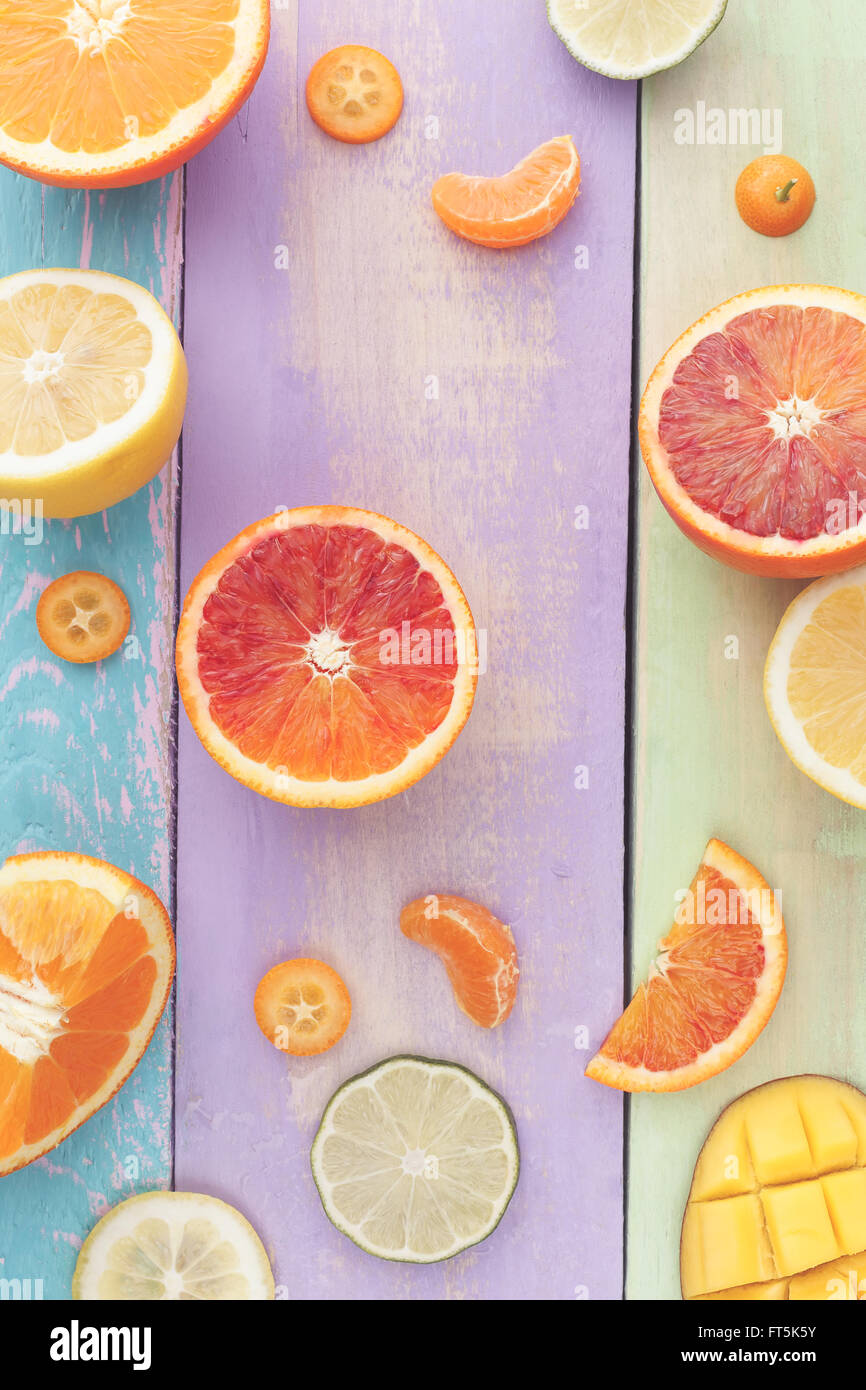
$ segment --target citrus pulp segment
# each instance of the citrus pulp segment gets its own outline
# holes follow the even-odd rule
[[[466,240],[495,249],[523,246],[551,232],[567,214],[578,195],[580,184],[580,160],[571,136],[555,137],[536,149],[504,176],[487,177],[450,173],[437,180],[432,191],[433,208],[448,227]]]
[[[548,15],[552,27],[574,58],[583,64],[609,77],[620,79],[638,79],[675,65],[687,58],[713,32],[725,13],[727,0],[614,0],[605,0],[591,5],[584,0],[548,0]]]
[[[514,1122],[506,1103],[475,1075],[457,1064],[401,1055],[382,1062],[343,1084],[328,1104],[311,1150],[312,1171],[326,1212],[333,1224],[366,1252],[387,1259],[427,1264],[448,1258],[488,1237],[505,1213],[519,1175],[519,1157]]]
[[[40,596],[36,612],[37,628],[43,641],[54,654],[73,663],[87,663],[106,658],[119,648],[127,635],[130,623],[130,610],[128,602],[120,587],[100,573],[79,571],[62,576],[48,585]]]
[[[817,581],[798,594],[783,615],[767,656],[764,678],[765,703],[776,734],[793,762],[821,787],[855,806],[866,808],[866,565]]]
[[[711,1131],[698,1158],[684,1218],[681,1241],[681,1279],[685,1299],[858,1301],[866,1299],[866,1096],[850,1084],[827,1077],[806,1075],[775,1080],[746,1093],[727,1107]]]
[[[5,60],[0,72],[0,162],[46,183],[76,187],[116,187],[143,182],[169,173],[207,144],[245,102],[263,65],[269,36],[269,4],[264,0],[41,0],[38,4],[0,3],[0,48]]]
[[[168,460],[180,434],[186,401],[187,371],[182,347],[171,321],[151,294],[129,280],[97,271],[56,269],[27,271],[0,280],[0,496],[38,503],[47,517],[73,517],[97,512],[123,499],[151,480]]]
[[[856,293],[819,285],[788,285],[756,289],[721,304],[688,329],[665,354],[647,384],[640,409],[639,432],[643,458],[662,503],[686,535],[707,553],[741,570],[784,577],[809,577],[852,567],[866,557],[866,298]]]
[[[179,689],[194,729],[210,754],[239,781],[275,800],[295,805],[356,806],[402,792],[439,762],[463,727],[472,707],[478,672],[476,637],[469,606],[453,574],[426,542],[390,519],[359,509],[325,506],[284,511],[253,525],[222,549],[196,577],[185,600],[176,643]]]
[[[625,1011],[585,1070],[588,1076],[615,1089],[632,1092],[682,1090],[725,1070],[751,1045],[769,1020],[782,989],[787,963],[786,931],[776,895],[755,868],[721,841],[710,840],[690,888],[681,895],[672,930],[659,944],[659,955]]]
[[[109,1210],[94,1227],[81,1248],[72,1282],[72,1299],[87,1301],[266,1301],[275,1299],[274,1280],[264,1246],[252,1226],[234,1207],[211,1196],[179,1191],[150,1191],[130,1198]]]
[[[400,928],[406,937],[434,951],[443,962],[460,1009],[475,1023],[486,1028],[498,1027],[509,1016],[516,998],[519,974],[518,957],[511,929],[483,906],[456,895],[429,894],[410,903],[400,913]]]
[[[55,1147],[116,1093],[142,1056],[166,1003],[174,970],[174,939],[166,911],[152,890],[127,873],[101,861],[76,854],[45,852],[10,857],[0,869],[0,1175],[16,1170]]]

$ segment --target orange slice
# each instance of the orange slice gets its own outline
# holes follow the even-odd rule
[[[120,187],[159,177],[178,167],[212,139],[248,98],[263,64],[270,30],[268,0],[40,0],[33,4],[0,3],[0,162],[49,184],[83,187]]]
[[[410,902],[400,914],[400,927],[406,937],[434,951],[443,962],[459,1007],[475,1023],[486,1028],[495,1028],[508,1017],[515,1002],[519,973],[517,953],[511,930],[484,907],[470,900],[454,895],[430,894]]]
[[[77,854],[45,852],[11,857],[0,869],[0,1175],[14,1171],[55,1147],[113,1096],[142,1057],[167,1000],[174,969],[174,939],[166,911],[154,892],[136,879],[106,863]]]
[[[687,1088],[726,1069],[749,1048],[769,1020],[781,991],[787,963],[787,941],[784,923],[775,894],[755,868],[721,841],[710,840],[691,887],[681,900],[671,932],[659,944],[659,953],[646,982],[639,985],[633,999],[585,1070],[590,1078],[622,1091],[673,1091]]]
[[[79,571],[61,577],[49,584],[40,597],[36,612],[37,628],[44,643],[57,656],[74,663],[86,663],[100,660],[114,653],[123,643],[130,627],[130,608],[123,591],[112,581],[99,573]]]
[[[334,1046],[346,1032],[351,1016],[351,1002],[348,990],[340,975],[326,964],[314,959],[293,959],[278,964],[263,977],[255,991],[254,1006],[256,1020],[263,1034],[279,1050],[298,1056],[316,1055]]]
[[[432,198],[434,209],[446,225],[461,237],[486,247],[503,248],[522,246],[551,232],[567,214],[578,194],[580,183],[580,160],[571,136],[556,137],[541,145],[503,177],[485,177],[451,173],[440,178],[433,187]]]
[[[403,88],[398,72],[391,62],[375,49],[358,45],[343,45],[330,51],[317,61],[306,80],[306,99],[310,114],[317,125],[330,136],[343,142],[357,144],[378,140],[395,125],[403,108]]]
[[[688,329],[667,352],[649,379],[641,404],[639,430],[642,455],[662,503],[684,533],[705,552],[740,570],[789,578],[815,576],[850,568],[866,559],[866,296],[821,285],[787,285],[756,289],[721,304]]]
[[[252,525],[221,550],[198,575],[187,594],[178,631],[177,666],[180,693],[194,729],[207,750],[233,777],[273,799],[296,805],[356,806],[398,793],[429,771],[451,746],[469,716],[477,681],[476,635],[468,604],[450,569],[428,545],[406,528],[375,513],[326,505],[286,511]]]

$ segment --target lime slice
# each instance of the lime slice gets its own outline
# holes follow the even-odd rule
[[[586,66],[612,78],[637,79],[673,66],[687,58],[715,29],[725,13],[727,0],[548,0],[548,16],[552,27],[574,58]]]
[[[398,1055],[347,1081],[329,1101],[311,1151],[312,1170],[326,1212],[333,1224],[365,1251],[385,1259],[422,1263],[444,1260],[486,1238],[498,1224],[511,1198],[520,1169],[515,1125],[507,1104],[475,1075],[457,1064]]]
[[[184,1192],[156,1191],[134,1196],[111,1209],[94,1227],[81,1249],[72,1282],[72,1299],[95,1301],[147,1301],[274,1300],[274,1280],[263,1244],[247,1220],[233,1207],[211,1196]]]

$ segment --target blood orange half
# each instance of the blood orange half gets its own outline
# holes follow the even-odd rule
[[[101,861],[72,853],[33,853],[9,858],[0,869],[0,1175],[12,1172],[54,1148],[116,1093],[143,1055],[166,1002],[174,970],[174,940],[166,911],[154,892],[127,873]]]
[[[730,300],[708,313],[677,340],[652,373],[641,404],[639,432],[643,456],[661,501],[685,534],[707,553],[741,570],[783,577],[810,577],[846,569],[866,560],[866,297],[827,286],[790,285],[757,289]]]
[[[476,634],[468,604],[453,574],[431,547],[409,530],[375,512],[324,505],[286,511],[251,525],[217,554],[197,576],[186,597],[176,644],[180,694],[195,730],[208,752],[237,780],[275,800],[294,805],[348,807],[380,800],[405,789],[430,770],[449,748],[469,717],[477,681]]]
[[[787,965],[787,936],[777,897],[755,867],[722,842],[711,839],[689,890],[681,897],[672,930],[659,944],[659,954],[650,972],[586,1069],[586,1075],[613,1088],[631,1092],[682,1090],[725,1070],[749,1048],[769,1020],[781,992]]]

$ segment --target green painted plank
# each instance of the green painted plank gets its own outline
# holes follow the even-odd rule
[[[789,763],[766,718],[760,687],[765,654],[780,616],[799,585],[742,576],[703,556],[680,534],[657,500],[641,464],[636,607],[633,940],[634,980],[645,975],[657,941],[670,925],[676,889],[687,887],[707,839],[716,833],[756,864],[782,896],[792,958],[783,996],[768,1027],[748,1054],[723,1075],[679,1095],[636,1097],[630,1103],[628,1239],[628,1297],[677,1299],[679,1230],[694,1161],[709,1125],[730,1099],[766,1079],[802,1071],[828,1072],[866,1087],[866,937],[862,922],[866,888],[866,816],[820,791]],[[707,42],[684,66],[643,83],[641,381],[680,331],[719,301],[756,285],[813,280],[864,290],[864,213],[859,177],[861,136],[866,116],[861,54],[866,50],[866,6],[835,7],[833,20],[810,0],[731,1],[725,20]],[[732,201],[736,175],[761,146],[677,144],[678,111],[698,112],[698,102],[710,108],[750,108],[781,113],[782,148],[811,169],[818,191],[817,209],[801,233],[778,241],[759,237],[742,225]]]
[[[0,784],[0,849],[4,855],[40,848],[71,849],[103,857],[143,878],[168,904],[171,882],[170,816],[171,812],[170,736],[171,728],[175,470],[171,464],[146,488],[109,512],[72,522],[46,522],[41,544],[29,544],[19,535],[0,534]],[[66,1299],[79,1244],[105,1208],[135,1190],[169,1185],[171,1174],[171,1019],[166,1015],[141,1065],[111,1103],[47,1157],[0,1181],[0,1279],[31,1279],[30,1295]],[[0,275],[38,266],[88,266],[124,275],[151,289],[177,318],[180,278],[182,175],[129,190],[87,194],[49,189],[4,170],[0,172]],[[103,571],[121,583],[132,605],[134,641],[107,662],[75,668],[53,658],[37,638],[34,607],[48,581],[78,567]]]

